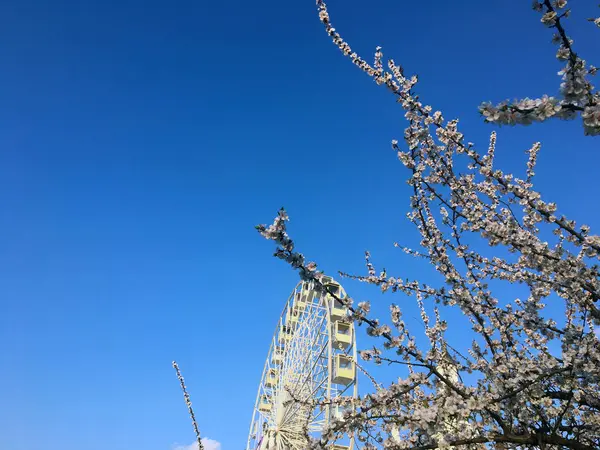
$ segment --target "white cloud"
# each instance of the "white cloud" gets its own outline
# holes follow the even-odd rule
[[[221,450],[221,445],[218,441],[211,439],[207,438],[203,438],[202,441],[205,450]],[[172,450],[198,450],[198,444],[199,443],[195,442],[189,445],[182,445],[176,444],[172,446]]]

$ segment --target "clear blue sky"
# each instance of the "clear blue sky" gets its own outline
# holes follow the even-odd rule
[[[177,359],[186,377],[203,434],[221,442],[224,450],[243,448],[260,373],[277,316],[298,277],[271,255],[273,248],[256,234],[252,225],[270,220],[282,204],[290,211],[292,232],[302,250],[328,270],[362,270],[362,252],[367,248],[392,273],[413,278],[427,272],[391,247],[394,240],[416,245],[415,232],[403,217],[409,204],[404,171],[389,147],[390,140],[403,137],[403,114],[389,95],[350,65],[327,39],[315,14],[314,1],[264,2],[20,0],[0,4],[0,359],[0,450],[169,450],[175,442],[190,444],[194,439],[170,360]],[[372,54],[376,45],[421,78],[421,96],[449,118],[458,116],[468,139],[485,148],[491,127],[481,123],[476,108],[480,101],[555,93],[559,82],[551,35],[524,1],[413,2],[410,10],[391,0],[377,2],[329,1],[334,24],[362,54]],[[519,129],[500,128],[497,153],[503,168],[520,172],[525,161],[524,150],[541,139],[538,185],[545,197],[557,201],[564,212],[599,229],[598,194],[599,141],[583,137],[579,123],[556,123]],[[598,12],[594,2],[572,1],[576,13],[568,25],[583,56],[597,56],[600,31],[582,19]],[[376,292],[349,283],[346,288],[358,298],[379,299]]]

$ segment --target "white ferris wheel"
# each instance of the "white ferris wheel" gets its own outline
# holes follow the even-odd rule
[[[342,320],[347,314],[346,308],[329,294],[316,292],[311,282],[300,282],[288,298],[275,330],[265,364],[254,408],[246,450],[306,450],[308,436],[317,436],[335,418],[341,418],[343,413],[342,407],[329,405],[328,400],[341,396],[355,398],[357,394],[355,330],[352,323]],[[331,450],[352,450],[354,441],[351,437],[343,436],[331,446]],[[343,299],[346,295],[342,287],[331,278],[325,276],[322,281],[338,297]]]

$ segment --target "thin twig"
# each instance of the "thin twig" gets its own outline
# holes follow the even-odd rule
[[[184,379],[181,374],[178,364],[173,360],[172,365],[176,371],[183,393],[184,397],[192,422],[198,445],[198,450],[204,450],[204,447],[202,443],[200,434],[196,419],[193,410],[191,401],[184,382]]]

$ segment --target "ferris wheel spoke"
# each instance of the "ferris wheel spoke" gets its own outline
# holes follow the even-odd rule
[[[344,387],[344,389],[338,392],[337,395],[338,396],[342,396],[345,392],[349,390],[349,389],[354,387],[355,382],[353,382]]]
[[[312,389],[307,393],[306,398],[301,400],[306,400],[314,398],[316,393],[321,389],[322,389],[324,384],[328,381],[327,377],[323,377],[319,383]],[[291,408],[286,411],[286,415],[284,416],[284,420],[288,418],[289,416],[293,416],[295,414],[296,410],[292,410]],[[324,370],[319,373],[316,374],[314,378],[317,378],[319,375],[324,374],[326,375],[326,368],[324,368]]]
[[[307,355],[306,361],[304,362],[303,367],[299,372],[307,374],[308,377],[312,373],[313,373],[316,366],[321,363],[322,365],[324,360],[323,355],[327,350],[327,344],[325,341],[320,347],[318,354],[314,355],[314,357],[310,359],[311,354]],[[312,360],[313,361],[309,371],[305,371],[306,364]],[[300,380],[297,380],[296,383],[297,385]]]
[[[281,448],[284,450],[290,449],[303,450],[302,446],[303,442],[302,436],[292,437],[285,434],[282,434],[282,438],[281,440],[282,445],[285,445]]]
[[[312,372],[319,362],[320,361],[323,354],[327,349],[327,347],[326,343],[323,345],[322,345],[320,350],[318,354],[314,360],[313,365],[311,366],[309,374]]]

